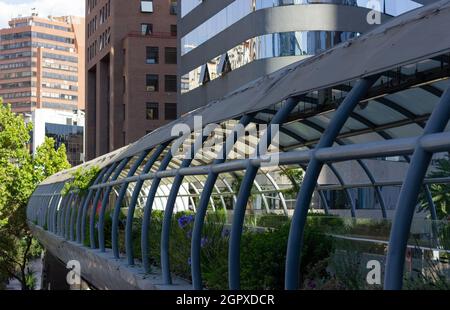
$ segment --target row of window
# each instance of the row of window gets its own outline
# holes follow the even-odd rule
[[[154,8],[153,1],[151,0],[141,0],[141,12],[144,13],[152,13],[154,12]],[[169,13],[172,15],[177,15],[177,0],[170,0],[170,9]]]
[[[149,23],[142,23],[141,26],[141,34],[144,36],[149,36],[153,34],[153,24]],[[172,24],[171,26],[170,24],[170,35],[176,37],[177,35],[177,26],[176,24]]]
[[[20,58],[32,57],[36,57],[36,52],[26,51],[22,51],[24,52],[19,52],[7,54],[0,55],[0,60],[10,60]]]
[[[73,30],[69,27],[67,27],[56,25],[40,22],[32,20],[27,21],[29,22],[23,22],[14,24],[13,26],[14,28],[30,26],[36,26],[41,27],[58,30],[63,31],[70,32]]]
[[[159,92],[159,75],[155,74],[147,74],[146,77],[146,91],[151,92]],[[177,92],[177,76],[175,75],[165,75],[165,92]]]
[[[14,109],[23,108],[27,108],[36,107],[36,102],[25,101],[23,102],[19,102],[11,103],[11,107]]]
[[[43,89],[44,88],[57,89],[73,91],[78,91],[78,86],[73,85],[54,83],[46,82],[42,84]]]
[[[0,36],[0,40],[6,41],[11,40],[21,39],[32,38],[37,38],[47,40],[55,41],[63,43],[72,44],[74,43],[74,39],[72,38],[63,37],[44,33],[27,31],[28,32],[24,32],[8,34]]]
[[[159,62],[159,47],[147,47],[146,50],[146,64],[158,64]],[[165,64],[177,64],[177,49],[174,47],[165,47]]]
[[[19,49],[28,47],[39,48],[37,47],[62,51],[71,52],[73,51],[73,48],[58,45],[32,41],[28,41],[24,42],[14,43],[8,44],[4,44],[0,45],[0,51],[5,50],[15,49]]]
[[[111,38],[111,29],[109,26],[100,36],[98,40],[96,39],[87,49],[87,53],[88,61],[90,61],[97,55],[97,51],[102,51],[106,46],[110,44]]]
[[[53,69],[58,70],[68,71],[73,72],[78,72],[78,68],[76,67],[63,64],[54,63],[45,61],[42,66],[45,68]]]
[[[111,34],[111,30],[109,26],[100,36],[99,40],[100,44],[99,48],[100,52],[106,45],[110,44]]]
[[[297,32],[287,32],[267,34],[249,39],[234,47],[225,53],[210,60],[205,64],[196,68],[188,73],[183,75],[181,79],[181,92],[184,93],[194,89],[231,71],[242,67],[254,61],[269,58],[289,56],[311,56],[321,52],[349,39],[356,37],[359,33],[350,32],[328,31],[299,31]]]
[[[34,26],[43,27],[51,29],[59,30],[69,32],[70,32],[73,30],[69,27],[67,27],[56,25],[40,22],[34,21],[32,21],[31,25]]]
[[[24,71],[22,72],[15,72],[0,74],[0,80],[6,80],[31,77],[36,77],[37,75],[38,74],[34,71]]]
[[[272,7],[296,5],[305,5],[325,3],[332,4],[339,4],[349,6],[357,6],[366,8],[368,1],[354,0],[235,0],[227,6],[186,35],[181,40],[181,55],[184,55],[202,44],[245,17],[256,11]],[[404,2],[406,1],[401,0],[400,0],[394,2]],[[191,0],[187,2],[193,2]],[[381,3],[382,1],[376,1]]]
[[[4,64],[0,64],[0,70],[8,70],[20,68],[32,67],[36,67],[36,62],[26,61],[25,62],[11,63]]]
[[[67,94],[56,93],[50,92],[43,92],[42,95],[43,98],[47,98],[60,99],[74,101],[78,99],[78,96],[71,95]]]
[[[66,110],[74,110],[74,107],[76,110],[76,107],[72,104],[57,103],[49,102],[42,102],[42,107],[45,108],[53,109]]]
[[[99,13],[100,19],[100,24],[102,24],[110,17],[111,9],[111,0],[109,0],[100,10],[100,15]]]
[[[69,56],[56,54],[47,52],[44,52],[43,54],[43,58],[58,60],[67,62],[78,63],[78,58],[73,56]]]
[[[160,118],[159,103],[155,102],[147,102],[146,105],[146,119],[149,120],[159,120]],[[177,104],[175,103],[165,103],[164,106],[164,116],[165,120],[175,120],[177,117]]]
[[[92,18],[92,20],[88,23],[87,28],[87,37],[90,38],[90,37],[97,29],[97,14],[96,16]]]
[[[88,0],[87,3],[86,8],[87,6],[87,13],[89,14],[92,10],[93,9],[94,9],[98,2],[98,0]]]
[[[6,100],[11,99],[29,97],[36,97],[36,92],[34,91],[30,92],[18,92],[2,94],[2,98]]]
[[[78,82],[78,77],[76,76],[66,75],[49,72],[44,71],[43,73],[43,77],[45,78],[62,80],[74,82]]]
[[[0,90],[3,89],[11,89],[20,88],[35,87],[36,85],[37,84],[33,81],[26,81],[22,82],[18,82],[10,83],[0,84]]]

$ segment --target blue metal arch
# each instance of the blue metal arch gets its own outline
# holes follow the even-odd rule
[[[240,244],[246,207],[253,183],[259,169],[260,168],[253,166],[249,161],[244,178],[241,184],[236,204],[234,210],[233,220],[230,237],[229,250],[229,271],[229,289],[236,290],[240,288]],[[268,148],[272,142],[274,132],[272,132],[273,125],[278,125],[282,123],[286,120],[290,113],[298,104],[299,98],[293,97],[295,98],[289,98],[283,106],[272,119],[265,134],[261,139],[256,150],[256,155],[261,156],[268,150],[264,150],[260,154],[260,146],[262,142],[267,143],[264,145]]]
[[[297,201],[293,217],[289,235],[286,262],[286,272],[285,277],[286,281],[285,285],[287,289],[297,289],[299,283],[298,274],[300,263],[300,253],[303,241],[303,234],[311,198],[316,186],[318,177],[323,166],[314,156],[308,166],[305,176]],[[322,136],[315,150],[332,146],[342,128],[355,107],[379,77],[372,77],[359,80],[344,100],[337,110],[335,115],[325,132]]]
[[[397,290],[402,288],[403,280],[403,271],[406,247],[409,235],[415,208],[422,183],[433,155],[433,153],[425,151],[420,143],[416,146],[406,178],[401,190],[391,231],[386,266],[384,288],[388,290]],[[444,131],[445,128],[450,118],[450,86],[443,95],[434,110],[426,125],[423,135],[427,135]]]

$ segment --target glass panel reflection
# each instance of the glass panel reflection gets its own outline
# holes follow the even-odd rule
[[[368,0],[236,0],[189,33],[181,39],[181,56],[192,50],[251,13],[261,9],[290,5],[296,5],[315,4],[320,3],[362,7],[366,8],[370,4]],[[379,8],[372,9],[380,9],[383,13],[396,16],[414,8],[421,6],[410,0],[399,0],[394,3],[389,2],[385,5],[385,1],[381,1]],[[182,3],[182,16],[184,16],[202,2],[201,0],[184,0]]]
[[[182,77],[181,84],[182,93],[185,93],[198,87],[206,81],[214,80],[230,70],[235,70],[256,60],[278,57],[291,56],[312,56],[345,41],[357,36],[358,34],[354,32],[305,31],[303,32],[290,32],[267,34],[250,39],[229,50],[226,54],[214,58],[205,65],[198,67]],[[204,75],[209,73],[209,77]]]

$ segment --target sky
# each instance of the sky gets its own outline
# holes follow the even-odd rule
[[[35,8],[40,17],[46,17],[50,15],[55,16],[69,15],[84,16],[85,9],[84,11],[85,0],[0,0],[0,28],[4,28],[8,27],[8,22],[11,18],[16,17],[20,14],[23,16],[31,16],[31,8]]]

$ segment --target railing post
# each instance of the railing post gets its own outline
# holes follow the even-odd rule
[[[312,195],[315,189],[319,175],[323,166],[317,159],[313,158],[309,163],[298,197],[291,225],[288,242],[285,276],[285,288],[292,290],[297,289],[299,285],[299,276],[300,256],[303,239],[304,229]],[[355,107],[379,77],[372,77],[359,80],[338,108],[334,117],[322,136],[315,150],[332,146],[336,138]]]
[[[416,147],[404,182],[401,190],[396,209],[390,236],[386,266],[384,288],[387,290],[398,290],[402,288],[405,256],[406,248],[410,232],[411,225],[418,197],[422,183],[431,160],[433,153],[425,151],[419,143]],[[444,130],[450,118],[450,86],[442,96],[429,119],[423,133],[425,135],[441,132]]]
[[[219,174],[214,172],[210,171],[202,192],[200,200],[195,217],[194,226],[192,235],[191,252],[191,268],[193,288],[200,291],[203,288],[201,276],[201,235],[207,210],[208,204]],[[239,129],[244,129],[250,122],[253,116],[249,115],[244,115],[238,124],[234,129],[232,133],[227,139],[222,149],[218,154],[222,158],[216,158],[212,165],[216,165],[224,163],[229,154],[240,137],[239,136]],[[230,189],[232,188],[226,183]]]
[[[105,218],[106,206],[109,202],[109,196],[111,192],[112,188],[112,186],[107,186],[105,190],[104,196],[103,198],[99,216],[98,227],[98,235],[99,247],[101,252],[105,252],[105,239],[104,224]],[[126,166],[130,160],[132,158],[130,157],[123,159],[122,160],[116,169],[113,176],[112,175],[111,181],[116,181],[122,171]]]
[[[127,223],[125,229],[125,241],[127,260],[129,265],[134,265],[134,262],[132,233],[134,214],[138,198],[145,180],[139,179],[136,184],[131,198],[130,203],[128,210],[127,217]],[[167,147],[168,143],[163,143],[157,147],[152,155],[147,162],[142,171],[142,175],[147,174],[154,165],[162,153]]]
[[[122,184],[114,209],[112,221],[112,229],[111,233],[112,243],[113,254],[115,258],[120,258],[118,239],[118,227],[121,208],[122,202],[127,190],[129,184],[130,183],[126,182]],[[136,161],[130,169],[128,173],[127,177],[132,177],[135,173],[150,151],[151,150],[145,150]]]
[[[229,250],[228,254],[229,258],[228,262],[229,266],[228,270],[229,274],[229,289],[236,290],[240,288],[240,249],[241,239],[246,208],[253,184],[258,172],[259,168],[252,165],[253,164],[249,160],[244,178],[240,186],[239,192],[234,210],[233,218],[230,236]],[[294,97],[286,100],[285,104],[280,109],[272,119],[265,133],[261,138],[256,148],[255,157],[262,156],[266,153],[276,133],[273,127],[282,124],[288,117],[291,112],[298,104],[300,98]],[[265,146],[265,150],[260,150],[261,145]]]
[[[90,246],[93,250],[94,249],[96,248],[95,239],[95,219],[98,205],[97,205],[101,195],[103,191],[103,188],[98,188],[95,196],[93,201],[91,213],[90,218]],[[120,162],[114,162],[109,168],[106,173],[104,177],[102,182],[107,182],[119,163]]]

